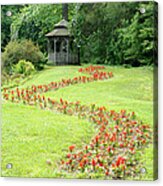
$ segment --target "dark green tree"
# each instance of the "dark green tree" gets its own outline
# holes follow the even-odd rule
[[[153,2],[122,2],[120,3],[111,3],[79,4],[77,7],[75,16],[72,23],[72,31],[75,37],[76,42],[81,44],[81,56],[83,62],[94,63],[98,64],[102,63],[114,65],[128,64],[133,66],[148,65],[154,63],[152,56],[157,54],[157,40],[156,35],[157,27],[156,23],[157,13],[157,5]],[[144,14],[140,13],[140,8],[145,8],[146,12]]]
[[[129,64],[133,66],[148,65],[155,63],[154,58],[157,54],[157,18],[154,16],[157,16],[157,7],[154,2],[148,2],[144,3],[138,3],[136,7],[136,12],[132,18],[128,20],[129,19],[124,19],[121,27],[116,29],[114,33],[114,36],[111,41],[111,46],[110,50],[109,55],[111,59],[110,63],[113,64]],[[145,9],[145,13],[142,14],[140,11],[141,7]],[[116,58],[115,62],[112,60]]]
[[[10,29],[13,19],[13,17],[17,15],[21,10],[24,6],[25,5],[2,5],[1,8],[1,49],[3,53],[5,47],[10,40],[11,36],[11,29]]]

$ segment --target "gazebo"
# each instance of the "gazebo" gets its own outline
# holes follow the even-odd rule
[[[47,39],[48,37],[48,59],[55,65],[67,65],[72,64],[76,65],[80,63],[79,56],[79,49],[75,43],[73,42],[73,38],[70,33],[68,27],[68,21],[64,19],[62,19],[59,23],[55,24],[54,29],[55,30],[53,30],[47,34],[46,35]]]

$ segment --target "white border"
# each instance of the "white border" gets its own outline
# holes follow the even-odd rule
[[[84,2],[82,3],[86,2],[84,3],[91,2],[126,2],[131,1],[129,2],[136,1],[149,1],[147,0],[1,0],[0,4],[41,4],[52,3],[50,4],[55,3],[65,3],[63,2],[67,3],[65,2],[72,3],[77,2],[79,3]]]
[[[0,178],[0,185],[4,186],[8,186],[12,185],[13,186],[26,186],[30,184],[30,186],[38,186],[36,185],[42,186],[49,185],[47,186],[55,185],[70,186],[70,185],[74,186],[76,185],[81,186],[89,184],[90,185],[95,186],[100,185],[98,186],[111,185],[109,186],[116,185],[132,186],[157,185],[163,185],[163,149],[162,145],[163,141],[163,114],[161,114],[161,110],[163,113],[163,109],[162,106],[163,100],[161,95],[163,95],[163,86],[161,86],[161,85],[163,81],[163,69],[163,52],[160,51],[163,47],[163,25],[162,21],[163,15],[163,0],[156,0],[159,4],[159,180],[155,181],[156,182],[142,181],[144,182],[136,181],[110,181],[88,180],[73,180],[51,179],[44,179],[40,178],[36,179],[31,178],[26,179],[20,178]],[[45,3],[52,3],[73,2],[104,2],[101,0],[0,0],[0,4],[19,4],[24,3],[22,4]],[[104,0],[105,2],[122,1],[127,1],[125,0]],[[133,0],[128,0],[131,1]],[[138,0],[141,1],[143,0]]]

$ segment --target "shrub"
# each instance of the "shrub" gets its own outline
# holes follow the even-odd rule
[[[33,64],[31,62],[23,60],[20,60],[15,66],[14,64],[13,70],[15,73],[20,74],[25,74],[23,75],[28,76],[35,72],[35,68]]]
[[[21,60],[32,61],[30,62],[34,65],[35,69],[39,70],[42,69],[44,64],[45,64],[46,60],[45,56],[43,54],[39,49],[39,47],[34,45],[32,41],[28,40],[23,40],[21,41],[10,41],[6,47],[4,52],[2,55],[3,68],[4,68],[6,72],[11,73],[12,73],[12,66],[16,64]]]

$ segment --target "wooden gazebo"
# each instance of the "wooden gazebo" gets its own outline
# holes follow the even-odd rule
[[[73,42],[73,38],[70,33],[68,27],[68,21],[64,19],[62,19],[59,23],[55,24],[54,29],[55,30],[53,30],[47,34],[46,33],[46,37],[48,37],[48,59],[55,65],[60,65],[79,64],[79,49],[75,43]]]

